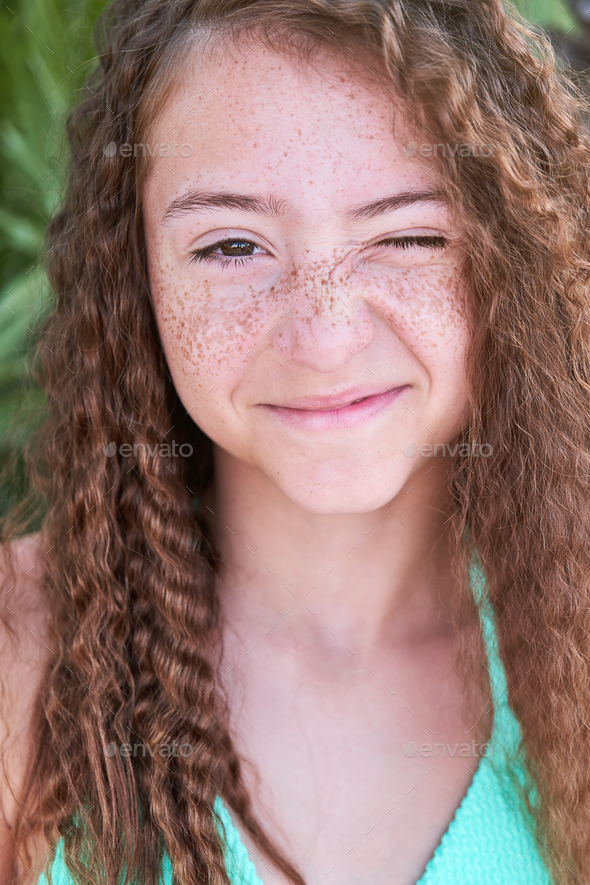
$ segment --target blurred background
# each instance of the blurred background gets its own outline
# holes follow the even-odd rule
[[[0,480],[0,516],[25,495],[27,487],[22,454],[27,437],[43,416],[44,398],[26,374],[26,358],[34,339],[35,322],[51,307],[51,294],[43,273],[43,231],[59,201],[68,156],[63,134],[64,116],[83,94],[85,76],[95,57],[91,39],[93,24],[109,0],[12,0],[0,10],[0,465],[5,467]],[[529,21],[547,31],[559,56],[571,63],[585,89],[590,85],[590,0],[515,0],[514,4]],[[18,421],[12,420],[18,408]]]

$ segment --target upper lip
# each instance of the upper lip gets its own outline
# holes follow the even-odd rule
[[[391,392],[405,385],[383,385],[370,388],[357,388],[331,395],[300,397],[283,403],[266,403],[277,408],[284,408],[313,411],[318,410],[328,410],[340,408],[349,405],[358,400]]]

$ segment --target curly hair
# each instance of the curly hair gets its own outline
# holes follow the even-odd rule
[[[46,502],[44,590],[50,611],[51,657],[34,710],[35,746],[14,829],[15,856],[27,868],[29,834],[41,831],[50,844],[64,837],[68,867],[79,882],[139,881],[156,885],[165,846],[179,885],[228,885],[213,805],[220,794],[262,851],[296,885],[305,885],[301,874],[265,833],[254,815],[228,725],[228,705],[220,681],[221,611],[215,584],[217,557],[205,524],[191,506],[212,476],[211,443],[185,413],[170,378],[151,305],[140,198],[149,163],[104,152],[106,144],[147,140],[150,129],[201,35],[215,45],[247,36],[303,61],[321,50],[353,53],[375,67],[407,107],[418,133],[427,127],[439,142],[493,145],[492,153],[443,158],[440,184],[456,216],[464,248],[463,274],[472,307],[468,368],[470,420],[459,441],[491,445],[491,457],[454,460],[448,479],[457,625],[470,623],[475,611],[468,584],[468,562],[476,550],[497,617],[499,646],[523,740],[520,752],[531,781],[521,797],[536,819],[536,837],[555,883],[590,882],[590,514],[589,139],[584,128],[588,105],[568,74],[557,67],[548,41],[497,0],[115,0],[99,20],[95,33],[98,61],[85,94],[66,121],[71,157],[64,202],[47,229],[47,269],[56,304],[42,327],[33,372],[48,396],[48,413],[26,456],[34,495]],[[127,742],[132,734],[151,746],[173,738],[196,748],[189,757],[146,756],[128,767],[119,754],[105,757],[104,746]],[[488,685],[480,634],[463,630],[459,658],[465,686]],[[177,440],[197,448],[192,460],[161,457],[173,426]],[[106,446],[139,443],[134,461],[104,455]],[[2,527],[5,540],[23,533],[20,509]]]

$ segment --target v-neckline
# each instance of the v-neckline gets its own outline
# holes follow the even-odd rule
[[[467,789],[448,826],[425,866],[420,878],[416,881],[415,885],[425,885],[434,863],[438,863],[447,843],[459,825],[457,820],[463,810],[470,801],[472,794],[477,790],[485,768],[489,765],[488,756],[482,756]],[[226,805],[224,809],[227,813],[239,843],[244,848],[244,865],[249,875],[248,885],[264,885],[258,874],[255,866],[242,840],[238,829],[230,815]],[[495,729],[492,725],[492,732],[489,743],[493,745]]]
[[[490,680],[491,695],[494,706],[494,714],[489,741],[490,753],[481,757],[479,763],[467,789],[450,822],[434,850],[415,885],[426,885],[434,866],[439,863],[444,854],[447,845],[460,825],[458,818],[462,817],[466,807],[470,804],[490,764],[489,756],[498,754],[499,750],[506,751],[511,743],[518,739],[519,727],[509,707],[507,697],[507,686],[503,663],[499,654],[496,630],[495,614],[486,593],[485,575],[477,557],[470,564],[469,575],[470,587],[478,605]],[[243,849],[245,858],[244,863],[251,878],[247,885],[264,885],[228,812],[228,817],[236,835],[236,840]]]
[[[448,826],[434,850],[415,885],[425,885],[426,882],[435,863],[438,863],[447,843],[459,825],[458,818],[470,801],[473,793],[478,789],[480,781],[482,777],[482,769],[489,765],[488,756],[482,756],[464,795],[453,816]],[[493,742],[493,727],[490,742]]]

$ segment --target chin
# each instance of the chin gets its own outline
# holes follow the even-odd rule
[[[277,483],[284,495],[300,508],[309,512],[326,515],[347,514],[372,512],[384,507],[401,491],[405,483],[405,477],[401,480],[388,482],[382,477],[374,477],[347,481],[342,477],[336,482],[327,480],[323,482],[316,476],[312,478],[298,476],[290,483],[285,476]]]

